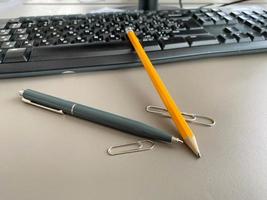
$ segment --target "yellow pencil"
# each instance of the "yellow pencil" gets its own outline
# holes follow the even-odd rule
[[[197,143],[196,139],[192,131],[182,115],[180,110],[177,106],[175,102],[172,98],[167,89],[156,70],[150,60],[143,48],[134,32],[131,28],[126,28],[126,32],[130,41],[143,65],[147,72],[153,84],[161,98],[168,111],[171,116],[171,117],[174,122],[176,127],[180,133],[184,141],[197,156],[199,157],[201,156]]]

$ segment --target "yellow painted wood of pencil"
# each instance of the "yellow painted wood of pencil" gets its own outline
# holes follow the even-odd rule
[[[199,157],[201,156],[196,139],[192,131],[182,115],[180,110],[177,106],[175,102],[169,93],[167,89],[156,70],[150,60],[148,56],[143,48],[134,32],[131,28],[126,28],[126,32],[130,41],[143,65],[149,76],[153,84],[162,100],[170,115],[176,127],[180,133],[184,141],[195,154]]]

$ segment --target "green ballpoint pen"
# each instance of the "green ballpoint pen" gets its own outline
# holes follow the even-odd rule
[[[141,122],[124,117],[114,114],[93,108],[83,105],[48,95],[33,90],[27,89],[18,92],[22,98],[22,101],[29,104],[51,111],[61,114],[66,114],[86,120],[109,127],[125,132],[129,133],[136,136],[143,137],[151,139],[177,143],[178,142],[183,142],[179,138],[172,136],[164,131],[157,128],[152,127]]]

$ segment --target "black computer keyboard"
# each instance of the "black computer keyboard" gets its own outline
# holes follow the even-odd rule
[[[241,8],[232,10],[228,8],[224,9],[167,10],[150,12],[141,12],[143,11],[77,15],[22,17],[15,19],[0,19],[0,78],[7,78],[65,73],[133,67],[141,65],[125,33],[125,27],[132,27],[148,53],[153,63],[165,63],[180,60],[219,56],[263,52],[267,51],[267,11],[259,8],[250,8]]]

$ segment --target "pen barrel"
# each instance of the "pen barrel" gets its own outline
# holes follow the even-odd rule
[[[109,127],[141,137],[169,142],[173,141],[172,140],[172,136],[166,132],[157,128],[147,125],[144,123],[124,117],[108,112],[100,110],[83,105],[79,104],[59,98],[44,94],[33,90],[28,89],[23,92],[23,97],[29,100],[34,103],[50,108],[63,111],[63,113],[75,116],[76,117]]]
[[[173,137],[169,134],[159,129],[145,124],[141,122],[124,117],[104,111],[96,109],[86,106],[79,104],[77,104],[73,110],[73,115],[79,118],[94,122],[95,123],[99,124],[119,130],[125,132],[141,137],[149,138],[150,139],[161,140],[167,142],[171,142]]]

